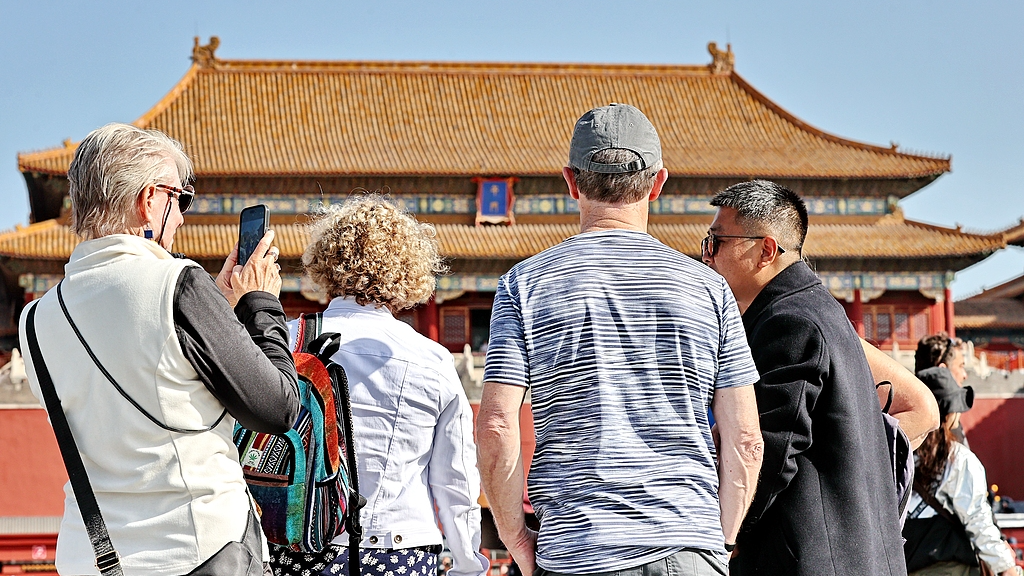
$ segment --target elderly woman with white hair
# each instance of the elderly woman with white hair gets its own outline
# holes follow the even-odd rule
[[[444,271],[433,227],[418,221],[379,195],[353,197],[342,205],[329,207],[311,223],[311,240],[302,259],[308,276],[332,299],[322,317],[322,332],[340,333],[340,350],[331,358],[345,369],[350,389],[357,468],[361,493],[368,500],[360,515],[364,530],[360,557],[363,573],[372,575],[435,576],[443,534],[454,560],[449,576],[483,576],[489,563],[479,552],[481,532],[478,476],[471,410],[450,352],[396,318],[395,314],[428,301],[435,289],[435,275]],[[273,546],[270,554],[276,575],[348,574],[348,535],[343,533],[319,554],[312,555]],[[296,340],[297,322],[290,323],[290,341]]]
[[[270,568],[267,546],[247,490],[231,437],[235,421],[257,431],[288,431],[298,412],[298,391],[294,365],[288,347],[284,312],[278,299],[281,282],[270,232],[245,267],[237,266],[237,247],[229,256],[216,282],[196,263],[170,254],[175,234],[193,200],[191,163],[179,144],[162,133],[112,123],[90,133],[79,146],[69,169],[72,230],[83,239],[70,256],[63,281],[23,311],[20,331],[31,388],[40,399],[44,390],[55,390],[116,555],[101,556],[90,543],[96,523],[82,521],[90,507],[79,483],[65,485],[65,511],[58,538],[55,564],[60,574],[96,574],[116,556],[124,575],[262,575]]]

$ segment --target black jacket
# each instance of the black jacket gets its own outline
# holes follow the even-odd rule
[[[797,262],[780,273],[760,293],[742,316],[747,336],[761,380],[754,384],[765,448],[758,488],[738,539],[738,556],[731,562],[732,574],[750,574],[866,576],[906,574],[893,477],[880,410],[871,374],[858,337],[844,311],[804,262]]]
[[[196,265],[183,269],[176,283],[173,303],[174,325],[182,351],[206,387],[241,425],[252,430],[281,434],[290,429],[299,413],[299,395],[296,371],[288,345],[288,333],[285,314],[278,298],[266,292],[254,291],[242,296],[232,311],[209,274]]]

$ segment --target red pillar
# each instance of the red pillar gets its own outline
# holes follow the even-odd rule
[[[946,331],[951,339],[955,337],[954,316],[954,305],[950,288],[945,288],[945,309]]]
[[[930,334],[934,334],[944,330],[945,328],[945,319],[944,306],[943,302],[936,301],[931,306],[931,317]]]
[[[858,334],[861,338],[865,338],[865,332],[862,297],[860,288],[854,288],[854,297],[851,309],[852,320]]]
[[[425,335],[435,342],[439,342],[439,311],[435,299],[431,298],[424,307],[422,311],[425,329]]]

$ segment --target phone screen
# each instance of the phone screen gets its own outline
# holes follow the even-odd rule
[[[269,209],[263,204],[245,208],[241,213],[239,231],[238,264],[244,266],[267,231],[267,222],[269,218]]]

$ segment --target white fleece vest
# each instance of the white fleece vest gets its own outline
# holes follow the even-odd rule
[[[123,398],[97,369],[62,314],[54,288],[36,303],[36,327],[40,346],[84,462],[102,514],[126,575],[143,574],[174,576],[187,573],[219,550],[228,541],[241,539],[249,510],[249,500],[231,436],[235,420],[228,414],[213,431],[196,434],[171,433],[155,425]],[[212,425],[225,408],[206,388],[182,352],[173,322],[174,288],[182,270],[194,262],[174,259],[154,242],[130,235],[114,235],[80,243],[71,256],[62,289],[69,313],[97,357],[125,391],[148,412],[168,426],[193,430]],[[61,574],[97,574],[93,553],[70,483],[65,486],[65,511],[57,543],[56,566]],[[41,398],[30,353],[24,352],[32,391]]]

